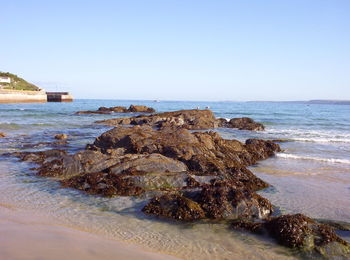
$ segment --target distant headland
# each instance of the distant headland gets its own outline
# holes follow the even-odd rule
[[[14,74],[7,72],[0,72],[0,103],[19,103],[43,102],[73,102],[73,97],[67,92],[46,92],[46,90],[39,87],[31,83],[30,83]]]

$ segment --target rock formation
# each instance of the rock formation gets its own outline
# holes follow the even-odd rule
[[[346,259],[350,252],[350,248],[349,244],[338,236],[335,232],[333,228],[328,225],[319,223],[304,215],[300,214],[293,215],[284,215],[276,217],[272,217],[260,222],[250,222],[240,220],[232,223],[232,228],[236,229],[247,230],[256,233],[267,233],[277,240],[279,244],[292,248],[296,248],[304,254],[317,255],[320,257],[340,259]]]
[[[151,113],[155,112],[155,108],[154,110],[153,108],[141,105],[130,105],[130,107],[128,108],[122,106],[110,107],[101,107],[96,111],[79,111],[75,113],[77,114],[102,114],[121,113]]]
[[[240,130],[260,131],[266,130],[263,124],[255,122],[253,119],[246,117],[242,117],[244,118],[233,118],[230,120],[222,119],[224,118],[219,119],[219,126],[222,127],[232,128],[236,128]]]
[[[183,110],[171,112],[167,112],[154,114],[145,116],[141,115],[140,116],[109,119],[95,122],[105,124],[110,126],[127,125],[148,125],[152,127],[162,128],[167,127],[181,127],[187,129],[194,130],[207,129],[211,129],[219,127],[234,128],[241,130],[245,130],[260,131],[264,130],[264,126],[260,123],[255,122],[252,118],[234,118],[228,121],[222,118],[216,119],[212,111],[208,110],[200,110],[196,109],[194,110]]]

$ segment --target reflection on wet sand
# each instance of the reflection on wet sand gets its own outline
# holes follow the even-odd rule
[[[140,247],[122,242],[110,240],[88,233],[72,229],[59,225],[50,223],[50,220],[39,215],[33,216],[26,213],[15,210],[13,206],[4,207],[0,205],[0,259],[18,259],[22,260],[37,259],[48,259],[52,260],[71,259],[79,259],[90,260],[94,259],[137,260],[159,260],[163,259],[174,260],[179,258],[158,253],[148,252],[144,250]]]

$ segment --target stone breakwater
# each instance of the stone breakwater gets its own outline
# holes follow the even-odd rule
[[[25,91],[11,90],[7,90],[1,89],[0,92],[0,103],[36,103],[34,102],[42,103],[47,102],[47,96],[45,91]]]
[[[317,222],[301,214],[291,215],[273,216],[274,208],[269,201],[255,192],[270,185],[254,175],[247,167],[272,156],[281,149],[279,145],[271,141],[256,139],[249,139],[244,142],[223,139],[218,133],[212,131],[196,132],[189,131],[219,127],[231,127],[231,120],[222,124],[220,119],[216,119],[210,110],[187,110],[127,118],[121,124],[120,119],[112,119],[116,127],[102,134],[83,150],[74,154],[69,154],[63,150],[48,150],[40,152],[21,152],[13,154],[24,161],[34,162],[39,165],[34,171],[40,176],[58,178],[63,186],[77,189],[87,193],[109,197],[114,196],[142,196],[148,200],[142,211],[146,214],[176,221],[193,221],[206,220],[227,222],[229,228],[244,230],[261,234],[265,233],[276,239],[280,244],[314,256],[333,257],[340,259],[348,259],[350,250],[349,245],[337,235],[331,226]],[[241,120],[241,122],[252,122],[249,120]],[[124,124],[134,125],[126,128]]]
[[[73,100],[73,97],[66,92],[59,93],[53,92],[45,92],[45,90],[37,91],[24,91],[14,90],[0,89],[0,103],[34,103],[57,102],[69,102]]]

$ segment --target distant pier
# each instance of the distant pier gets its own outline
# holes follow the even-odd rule
[[[67,92],[46,92],[47,98],[47,102],[72,102],[74,97]]]

